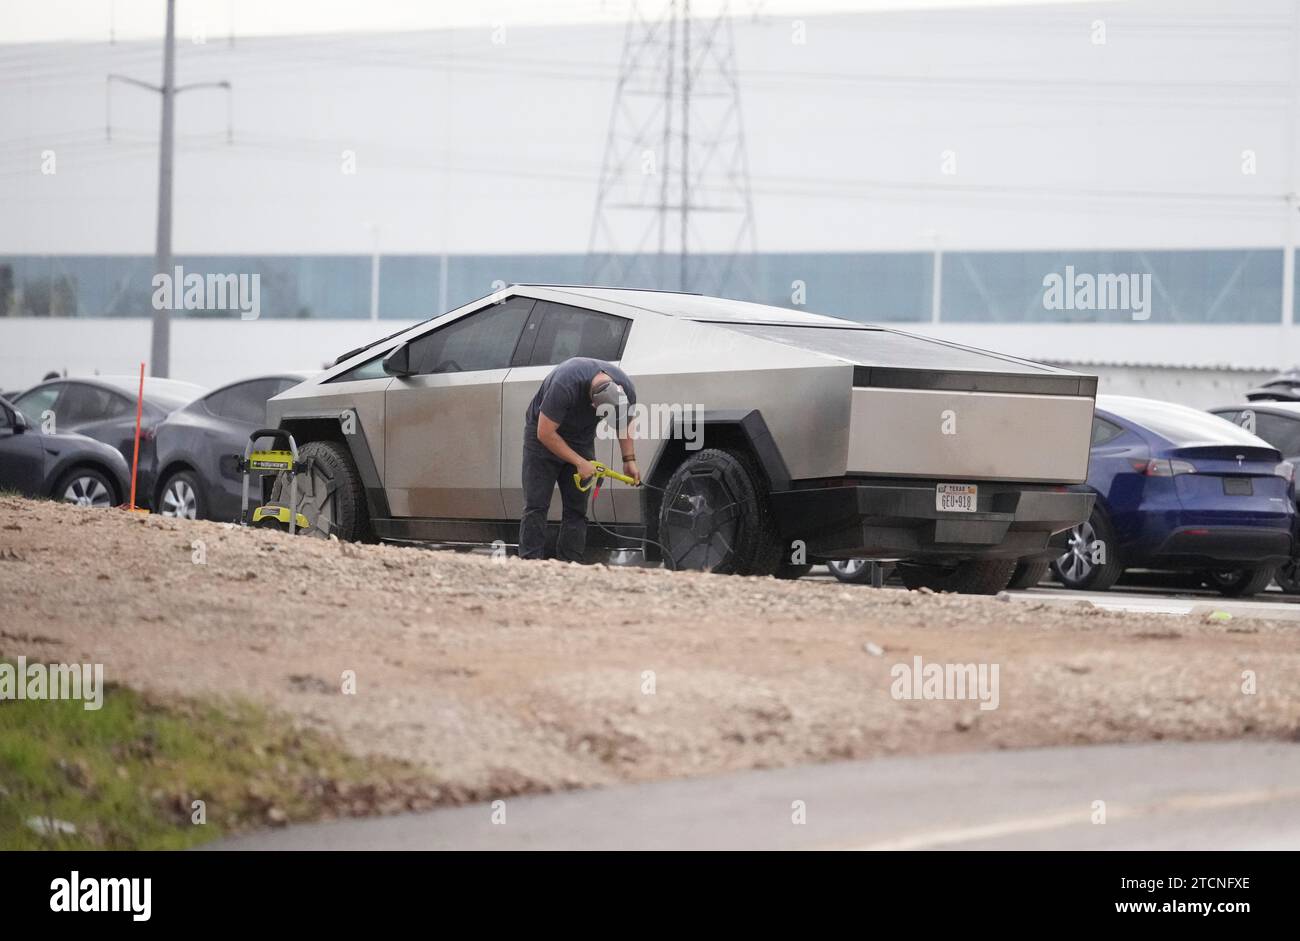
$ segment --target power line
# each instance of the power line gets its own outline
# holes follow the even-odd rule
[[[785,175],[752,175],[751,189],[760,195],[820,199],[871,199],[908,200],[943,195],[948,202],[981,202],[991,199],[1015,198],[1033,201],[1089,200],[1131,203],[1181,203],[1200,210],[1274,211],[1285,199],[1284,193],[1238,193],[1229,191],[1147,190],[1061,185],[991,184]],[[402,150],[376,150],[367,161],[373,168],[420,173],[433,172],[586,185],[597,166],[585,167],[566,160],[548,164],[530,156],[527,170],[501,162],[499,153],[492,151],[448,151],[444,160],[429,160],[422,151]],[[299,165],[323,167],[335,160],[347,141],[241,132],[240,138],[229,146],[221,132],[178,136],[178,148],[187,153],[219,153],[245,158],[264,156],[295,162]],[[108,147],[94,130],[78,132],[84,139],[61,144],[61,153],[88,153],[73,166],[111,164],[121,144]],[[732,188],[708,179],[695,184],[702,203],[705,195],[725,195]],[[154,151],[147,131],[130,130],[136,142],[128,146],[134,154]],[[0,170],[0,177],[28,176],[33,172],[19,153],[13,171]],[[681,208],[675,199],[667,205],[675,212]]]

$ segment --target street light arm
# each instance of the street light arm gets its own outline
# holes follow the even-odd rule
[[[110,73],[107,77],[107,81],[119,81],[141,87],[156,93],[161,93],[163,88],[132,77],[114,73]]]
[[[205,88],[218,88],[227,90],[231,90],[231,82],[222,80],[224,81],[204,82],[200,82],[177,86],[173,91],[178,94],[184,91]]]

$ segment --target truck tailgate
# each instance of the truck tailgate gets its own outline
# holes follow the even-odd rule
[[[847,472],[851,473],[956,479],[1078,483],[1087,477],[1094,400],[1088,396],[1049,395],[890,388],[853,388]]]

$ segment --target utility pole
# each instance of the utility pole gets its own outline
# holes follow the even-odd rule
[[[680,247],[679,290],[686,291],[688,283],[687,271],[688,257],[688,234],[690,203],[690,121],[691,87],[690,10],[690,0],[683,0],[684,12],[682,23],[683,29],[683,68],[681,174],[680,220]]]
[[[634,0],[631,6],[600,175],[588,254],[587,277],[596,284],[698,291],[748,299],[754,296],[752,257],[755,250],[755,232],[731,18],[725,5],[715,13],[693,18],[690,0]]]
[[[378,223],[371,222],[366,224],[371,233],[372,239],[370,295],[370,321],[377,321],[379,317],[380,277],[380,227]]]
[[[175,81],[175,0],[167,0],[162,84],[158,86],[125,75],[108,74],[106,90],[106,139],[111,141],[111,82],[118,81],[160,94],[162,101],[159,156],[159,182],[154,273],[172,277],[172,206],[174,147],[174,103],[176,95],[192,89],[207,88],[223,88],[228,94],[227,121],[227,143],[233,143],[232,113],[230,99],[232,88],[230,81],[197,82],[177,87]],[[155,307],[152,316],[149,367],[152,376],[163,378],[169,377],[170,335],[170,309]],[[184,285],[174,284],[173,295],[178,296]]]
[[[158,210],[154,273],[172,276],[172,197],[173,183],[175,78],[174,73],[174,32],[175,0],[167,0],[166,26],[164,43],[160,148]],[[170,311],[166,306],[154,304],[152,323],[150,365],[152,376],[169,377],[170,335]],[[183,290],[183,285],[173,284],[173,293]]]

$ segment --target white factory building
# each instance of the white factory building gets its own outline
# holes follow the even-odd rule
[[[963,343],[1056,362],[1095,364],[1104,386],[1211,404],[1270,372],[1300,364],[1294,309],[1300,73],[1300,0],[1103,2],[797,15],[742,3],[731,20],[754,232],[724,293],[947,337]],[[177,96],[174,259],[187,273],[259,275],[258,319],[241,319],[237,310],[179,310],[173,315],[171,376],[209,384],[286,366],[315,368],[341,351],[516,281],[570,282],[588,277],[597,191],[624,48],[625,28],[608,22],[316,36],[177,36],[177,83],[231,82],[231,89],[196,87]],[[160,81],[160,41],[0,44],[0,388],[22,387],[49,371],[130,373],[148,353],[158,180],[158,95],[108,75]],[[729,256],[729,246],[700,242],[701,256]]]

